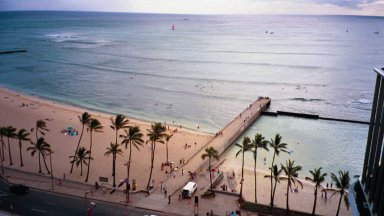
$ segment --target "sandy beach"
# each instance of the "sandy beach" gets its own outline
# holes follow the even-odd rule
[[[103,155],[111,142],[115,140],[115,133],[110,127],[112,115],[82,109],[16,93],[5,89],[0,89],[0,116],[1,126],[12,126],[18,129],[24,128],[30,132],[30,129],[35,127],[35,122],[41,118],[45,121],[50,131],[46,133],[45,139],[50,145],[54,153],[52,157],[53,163],[53,172],[55,177],[68,179],[81,182],[85,181],[86,166],[83,167],[83,176],[80,176],[80,166],[74,169],[73,173],[69,175],[70,167],[70,161],[69,157],[73,155],[78,141],[79,136],[70,136],[60,132],[70,126],[81,132],[81,124],[77,117],[86,111],[99,120],[104,127],[102,133],[94,133],[92,152],[93,161],[91,161],[90,174],[88,183],[93,184],[101,177],[107,177],[110,185],[112,185],[112,156],[107,157]],[[196,131],[189,130],[178,127],[170,126],[170,131],[177,129],[169,143],[169,159],[177,164],[179,163],[180,159],[186,159],[209,140],[212,136],[208,134]],[[139,152],[134,147],[132,155],[131,175],[137,182],[139,190],[145,188],[148,180],[150,168],[150,148],[145,143]],[[24,167],[20,167],[18,141],[14,139],[10,139],[13,164],[13,168],[26,171],[38,173],[38,159],[37,154],[33,157],[26,151],[27,147],[31,146],[29,142],[24,142],[22,151],[24,163]],[[162,144],[157,144],[154,164],[153,177],[156,184],[166,177],[165,171],[161,171],[161,163],[166,161],[166,147]],[[123,145],[123,156],[118,155],[116,165],[116,182],[126,178],[126,166],[123,165],[128,159],[128,152]],[[144,135],[143,140],[148,140],[146,135],[151,123],[128,118],[130,126],[138,125]],[[85,129],[81,145],[89,149],[89,134]],[[4,165],[9,167],[9,158],[7,149],[5,157]],[[31,139],[35,142],[35,136],[32,132]],[[186,142],[189,147],[185,149]],[[46,174],[43,164],[42,169]],[[122,129],[119,134],[123,133]]]
[[[64,135],[61,131],[69,126],[73,127],[80,132],[81,125],[77,117],[87,110],[20,94],[4,89],[0,89],[0,115],[1,127],[10,125],[19,129],[24,128],[30,131],[35,125],[36,120],[42,119],[46,121],[49,131],[45,137],[54,152],[52,159],[53,163],[54,176],[84,183],[86,170],[84,165],[83,176],[80,176],[80,167],[74,169],[73,173],[69,174],[70,169],[69,156],[73,155],[79,136]],[[112,183],[112,157],[103,156],[107,147],[115,138],[115,133],[110,127],[112,115],[92,111],[88,111],[93,117],[98,119],[104,127],[103,133],[94,133],[94,141],[92,155],[94,159],[91,163],[90,177],[89,184],[93,184],[101,177],[108,177],[110,187]],[[214,136],[203,132],[189,130],[175,126],[170,126],[170,131],[177,129],[169,143],[169,157],[177,165],[181,159],[188,159]],[[139,189],[144,189],[148,180],[150,168],[150,148],[145,144],[139,151],[133,148],[133,161],[131,167],[131,177],[137,181]],[[25,149],[31,145],[27,142],[23,142],[23,158],[25,166],[20,168],[18,141],[12,138],[11,143],[11,151],[14,165],[11,167],[24,171],[38,173],[38,158],[36,154],[33,158]],[[304,189],[300,189],[298,193],[293,193],[290,197],[290,208],[297,210],[311,212],[313,204],[313,186],[309,183],[304,183]],[[165,171],[161,171],[161,163],[166,161],[165,145],[157,144],[153,178],[157,186],[166,176]],[[268,179],[263,178],[267,171],[260,171],[258,175],[258,195],[259,203],[269,205],[270,188]],[[317,213],[324,215],[332,215],[336,213],[338,197],[337,195],[326,201],[318,196]],[[116,179],[117,184],[126,177],[126,169],[124,165],[128,157],[128,151],[123,147],[124,156],[117,156]],[[253,201],[253,170],[245,170],[245,180],[244,195],[247,200]],[[277,188],[275,202],[278,207],[285,208],[285,198],[286,182],[282,181]],[[240,167],[225,162],[221,169],[225,172],[235,171],[236,175],[235,179],[237,192],[239,191]],[[128,117],[130,125],[138,125],[145,136],[151,123],[137,120]],[[89,149],[89,133],[85,131],[81,145]],[[206,188],[209,183],[207,178],[197,179],[198,184]],[[340,215],[350,215],[343,203]],[[9,156],[6,150],[4,165],[9,167]],[[200,176],[207,176],[208,172],[203,171]],[[41,169],[46,173],[43,164]],[[30,138],[34,140],[34,133]],[[185,144],[191,147],[185,148]],[[148,137],[144,136],[145,142]]]

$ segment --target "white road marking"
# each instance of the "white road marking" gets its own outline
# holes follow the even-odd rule
[[[46,213],[46,211],[35,209],[31,208],[33,209],[30,210],[42,213]]]
[[[43,201],[43,203],[46,203],[52,205],[56,205],[56,203],[51,202],[47,201]]]

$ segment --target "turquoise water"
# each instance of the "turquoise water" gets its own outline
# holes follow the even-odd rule
[[[338,16],[217,16],[69,12],[0,12],[0,50],[28,49],[26,53],[0,55],[0,86],[32,95],[104,112],[120,113],[143,120],[167,122],[192,128],[199,124],[201,130],[214,133],[222,128],[260,95],[272,97],[271,110],[279,110],[317,114],[324,116],[369,121],[375,78],[372,68],[381,65],[384,58],[384,17]],[[334,122],[262,117],[247,133],[251,134],[259,130],[269,138],[278,131],[294,152],[291,156],[300,163],[313,167],[318,163],[331,171],[336,163],[343,168],[359,173],[367,128],[360,125]],[[173,23],[177,29],[171,30]],[[379,30],[382,34],[372,34]]]
[[[276,157],[276,162],[279,167],[282,162],[285,166],[285,161],[289,159],[294,160],[296,165],[302,166],[301,177],[310,176],[309,171],[315,168],[323,167],[322,171],[327,172],[329,177],[331,172],[335,173],[339,170],[345,170],[350,171],[350,176],[361,175],[365,150],[366,138],[368,131],[368,125],[320,120],[314,120],[290,117],[275,117],[263,116],[236,142],[241,144],[244,135],[253,139],[256,133],[261,133],[268,141],[275,137],[276,132],[282,136],[282,142],[287,144],[289,154],[280,152],[280,156]],[[263,170],[267,170],[271,165],[273,151],[258,150],[258,167]],[[233,146],[223,155],[228,162],[237,166],[241,167],[241,159],[234,157],[239,147]],[[249,152],[246,156],[246,162],[245,167],[253,171],[253,155]],[[266,158],[266,162],[264,165],[264,158]]]

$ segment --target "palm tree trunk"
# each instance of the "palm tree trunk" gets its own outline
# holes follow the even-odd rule
[[[273,184],[273,174],[272,176],[273,172],[273,168],[275,157],[276,151],[274,151],[272,163],[271,168],[271,182],[270,180],[271,184],[271,205],[273,208],[273,202],[274,196],[273,198],[274,194],[273,196],[272,193],[273,188],[272,190]]]
[[[315,215],[316,206],[317,198],[317,193],[318,187],[316,184],[315,189],[315,191],[314,196],[315,196],[313,210],[312,211],[312,215]]]
[[[209,155],[209,167],[210,181],[210,194],[213,195],[213,188],[212,183],[211,168],[211,158]]]
[[[337,216],[339,215],[340,205],[341,207],[341,202],[343,195],[344,194],[340,193],[340,197],[338,205],[338,207],[336,215]]]
[[[39,167],[39,173],[42,173],[41,168],[41,159],[40,158],[41,156],[39,151],[38,153]]]
[[[150,174],[147,185],[147,190],[149,187],[152,175],[153,168],[154,158],[154,154],[155,148],[154,143],[156,142],[152,142],[151,157],[151,167]]]
[[[166,162],[168,162],[168,140],[166,143]]]
[[[5,143],[4,145],[3,137],[1,138],[2,146],[2,151],[1,160],[4,161],[5,161],[5,160],[4,156],[5,158],[4,153],[5,152],[4,149]]]
[[[84,163],[80,162],[81,168],[81,172],[80,176],[82,176],[83,172],[83,164]]]
[[[289,175],[288,177],[287,190],[286,194],[287,192],[286,205],[286,211],[289,212],[289,192],[290,184]]]
[[[244,175],[243,177],[244,169],[244,150],[242,153],[242,169],[241,178],[240,187],[239,202],[241,205],[243,202],[243,197],[242,193],[244,181]]]
[[[117,146],[117,141],[118,133],[118,129],[116,127],[116,138],[115,143]]]
[[[10,162],[10,166],[12,166],[13,165],[11,151],[10,146],[10,142],[9,137],[7,137],[8,141],[8,146],[9,154]]]
[[[114,156],[112,152],[112,161],[113,159],[112,164],[112,174],[113,178],[115,175],[115,171],[113,167],[114,167]]]
[[[255,191],[255,203],[257,203],[257,175],[256,171],[257,157],[257,148],[255,148],[254,159],[254,175]]]
[[[41,156],[43,157],[43,161],[48,174],[50,174],[50,172],[46,163],[45,159],[45,155]]]
[[[272,199],[271,204],[272,209],[274,205],[273,206],[274,202],[275,193],[277,186],[277,180],[275,180],[275,182],[274,186]]]
[[[113,154],[113,164],[112,165],[113,169],[112,167],[113,171],[113,187],[116,187],[115,178],[116,174],[115,176],[115,168],[116,158],[116,154]]]
[[[82,124],[82,128],[81,135],[80,135],[78,143],[73,157],[74,159],[75,162],[76,160],[77,153],[80,145],[80,144],[83,134],[84,128],[84,124]],[[73,162],[71,166],[70,175],[73,171],[74,163]]]
[[[132,145],[132,141],[130,141],[130,148],[129,159],[127,165],[128,166],[127,171],[127,175],[126,190],[127,202],[129,202],[129,190],[130,174],[130,169],[131,161]]]
[[[90,144],[89,157],[88,161],[87,174],[85,181],[86,182],[88,182],[89,173],[91,160],[91,156],[92,144],[92,129],[90,132]]]
[[[20,155],[20,162],[21,162],[20,166],[23,167],[23,163],[22,152],[22,144],[20,139],[19,142],[19,147],[20,153],[19,151]]]

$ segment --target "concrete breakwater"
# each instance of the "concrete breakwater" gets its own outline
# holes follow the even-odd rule
[[[266,97],[260,97],[255,101],[247,106],[244,111],[243,111],[238,115],[222,129],[216,133],[214,137],[209,141],[205,145],[189,158],[186,161],[186,163],[177,168],[196,173],[198,173],[206,167],[208,166],[208,160],[202,160],[201,155],[205,153],[205,148],[212,147],[217,150],[219,155],[223,154],[228,147],[239,138],[244,131],[260,116],[262,111],[267,109],[271,103],[271,99]],[[167,178],[162,181],[167,184],[171,194],[178,192],[183,185],[190,179],[188,175],[184,175],[183,177],[175,178]]]
[[[333,121],[346,122],[350,123],[367,124],[368,126],[369,122],[365,121],[354,120],[348,119],[343,119],[327,117],[323,117],[315,114],[297,113],[293,112],[281,111],[272,112],[268,111],[264,111],[260,114],[268,116],[274,116],[276,117],[280,115],[283,116],[288,116],[302,118],[313,119],[317,119]]]
[[[18,53],[27,52],[27,50],[23,49],[21,50],[16,50],[4,51],[0,51],[0,54],[9,54]]]

